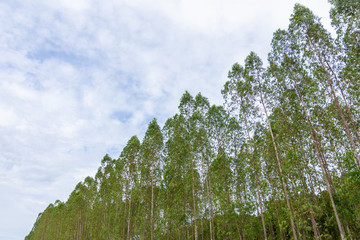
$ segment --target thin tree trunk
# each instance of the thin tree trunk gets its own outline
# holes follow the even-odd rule
[[[310,204],[310,208],[309,211],[312,225],[313,233],[314,231],[314,236],[316,240],[321,239],[318,227],[316,221],[314,217],[313,210],[311,203],[311,200],[309,199]],[[299,172],[302,177],[301,179],[305,192],[308,188],[305,179],[306,177],[300,169]],[[286,111],[283,106],[282,109],[284,116],[288,116],[287,115]],[[294,152],[295,151],[296,151],[295,145],[293,141],[294,140],[291,140]],[[315,201],[316,199],[315,194],[312,186],[312,191]],[[303,151],[301,151],[303,154],[304,159],[306,159],[306,157]],[[312,184],[311,177],[310,178],[310,184]],[[287,122],[287,120],[285,117],[285,121]],[[305,238],[305,233],[304,236]],[[305,165],[306,167],[306,164]],[[305,193],[306,195],[306,192]]]
[[[203,222],[203,217],[201,217],[201,232],[202,240],[204,240],[204,235]]]
[[[346,222],[346,227],[348,236],[349,234],[350,239],[348,240],[353,240],[351,232],[347,221]]]
[[[207,193],[209,201],[210,209],[210,217],[209,221],[210,233],[210,239],[213,240],[214,240],[213,233],[213,221],[212,223],[213,216],[213,212],[212,197],[210,193],[210,192],[209,188],[211,187],[211,183],[210,176],[208,176],[207,185]],[[208,165],[208,172],[209,170],[209,163]]]
[[[360,165],[360,160],[354,141],[349,129],[349,127],[347,123],[342,110],[339,102],[334,89],[332,81],[328,72],[320,55],[316,46],[316,45],[311,42],[314,47],[315,51],[322,66],[325,71],[326,77],[331,90],[332,96],[340,116],[347,135],[349,139],[354,152],[355,157],[357,160],[359,167]]]
[[[277,196],[277,192],[276,189],[273,184],[273,179],[269,174],[269,181],[271,188],[272,195],[272,199],[274,203],[275,211],[275,213],[279,228],[280,232],[280,237],[282,240],[285,239],[283,230],[282,229],[282,228],[279,217],[278,202],[275,196]],[[268,169],[268,163],[265,158],[266,169],[267,167]],[[275,191],[275,195],[274,193]]]
[[[275,213],[279,228],[280,239],[285,239],[285,235],[283,231],[279,216],[279,210],[278,203],[277,199],[273,196],[272,197],[274,204],[275,209]],[[277,191],[275,189],[275,195],[277,195]],[[274,189],[274,188],[271,183],[272,188]]]
[[[62,239],[62,235],[64,235],[62,233],[63,223],[61,215],[60,218],[60,228],[59,239]]]
[[[351,121],[352,126],[357,140],[358,145],[360,148],[360,138],[354,122],[353,119],[351,111],[344,93],[339,80],[334,72],[332,68],[329,64],[325,58],[325,61],[327,65],[330,69],[336,80],[337,85],[340,90],[342,97],[345,103],[348,114]]]
[[[295,225],[298,235],[299,239],[303,239],[303,238],[300,227],[299,228],[298,220],[297,222],[296,220]],[[290,180],[290,185],[291,185],[293,189],[297,189],[296,183],[293,183],[295,182]],[[294,201],[296,202],[298,200],[298,196],[297,191],[294,191]],[[293,208],[293,205],[291,205],[291,208]]]
[[[306,117],[308,124],[310,128],[311,136],[313,140],[315,151],[317,156],[323,173],[324,179],[326,183],[327,188],[331,202],[335,216],[342,240],[345,240],[345,234],[342,225],[338,216],[337,209],[333,199],[331,188],[327,175],[323,162],[321,161],[321,157],[319,148],[321,148],[320,144],[317,140],[316,132],[315,131],[310,120],[308,112],[298,86],[296,80],[294,80],[295,86],[302,103]]]
[[[237,233],[240,240],[242,240],[242,238],[239,224],[239,220],[237,219],[239,219],[237,216],[235,223],[236,223]],[[236,159],[238,156],[237,146],[235,143],[234,147],[234,153]],[[233,140],[234,144],[236,141],[236,139],[235,134]],[[242,203],[242,199],[240,195],[240,200]],[[241,219],[240,221],[240,225],[242,225]]]
[[[241,233],[240,234],[240,229],[239,224],[237,219],[236,221],[237,233],[239,237],[240,240],[242,240]]]
[[[210,193],[211,185],[211,181],[210,174],[209,176],[210,170],[209,161],[206,162],[207,172],[208,174],[207,179],[205,176],[206,187],[207,195],[209,203],[210,209],[210,217],[209,221],[210,235],[210,240],[214,240],[213,235],[213,224],[212,226],[213,212],[212,197]],[[204,159],[202,155],[202,159],[204,163]]]
[[[132,190],[133,190],[131,187],[130,194],[129,204],[128,217],[128,223],[127,236],[127,240],[130,240],[130,234],[131,218],[131,211],[132,195]]]
[[[312,227],[314,234],[315,239],[321,239],[317,225],[316,221],[313,214],[313,208],[311,202],[310,200],[310,203],[309,210],[312,226]],[[308,187],[306,183],[305,176],[302,172],[300,169],[300,175],[304,177],[301,180],[306,194]],[[310,199],[310,196],[309,197]]]
[[[227,232],[231,233],[230,234],[230,239],[233,239],[232,230],[230,225],[229,227],[229,223],[231,219],[230,216],[231,212],[230,214],[231,203],[230,196],[230,192],[226,176],[226,168],[223,168],[223,174],[224,178],[225,186],[227,197],[227,218],[226,224]],[[225,161],[226,159],[224,155]]]
[[[142,229],[143,230],[142,239],[145,240],[146,232],[146,227],[148,226],[143,226]],[[146,214],[144,214],[144,217],[143,222],[146,223]]]
[[[125,205],[124,208],[124,213],[123,224],[123,228],[122,233],[123,231],[123,238],[121,239],[125,239],[126,229],[126,208],[127,204],[125,203],[127,203],[126,199],[124,205]],[[128,191],[127,189],[126,193]]]
[[[258,197],[260,206],[261,214],[262,225],[263,227],[264,239],[267,240],[267,236],[265,223],[263,211],[262,202],[261,196],[259,188],[259,182],[257,173],[255,165],[255,163],[253,163],[254,172],[255,176],[257,192]],[[244,115],[244,121],[246,128],[248,139],[250,144],[251,137],[250,139],[250,134],[248,125],[247,121],[247,117],[245,113],[243,113]],[[251,156],[253,156],[253,149],[249,150],[251,151]]]
[[[264,239],[267,240],[267,235],[266,231],[265,222],[264,218],[263,211],[262,201],[259,188],[259,182],[256,169],[255,168],[254,166],[254,171],[256,182],[257,195],[258,195],[259,202],[261,213],[261,217],[263,229],[264,235]]]
[[[151,174],[151,240],[154,240],[154,180],[153,182],[154,178],[153,173],[154,170],[153,161],[151,161],[152,165]]]
[[[271,126],[267,111],[266,107],[263,100],[262,94],[262,90],[260,88],[260,97],[261,103],[264,109],[266,117],[271,135],[274,148],[276,156],[278,166],[281,180],[282,185],[284,193],[284,194],[289,211],[291,227],[293,234],[295,240],[297,240],[297,236],[293,219],[293,215],[288,196],[287,190],[284,179],[283,175],[282,168],[275,140]]]
[[[83,230],[82,217],[82,213],[80,210],[80,216],[79,220],[80,222],[79,221],[80,229],[80,233],[79,234],[81,240],[83,237]]]
[[[317,224],[313,213],[313,209],[310,205],[310,215],[311,219],[312,227],[314,234],[315,239],[321,239],[321,238],[318,227],[317,228]]]
[[[194,220],[194,226],[195,236],[195,240],[198,240],[197,227],[197,221],[196,204],[195,192],[194,185],[194,179],[193,166],[192,169],[192,190],[193,204]]]

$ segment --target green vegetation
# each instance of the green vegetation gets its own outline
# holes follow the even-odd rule
[[[360,239],[360,159],[359,154],[360,140],[358,132],[360,127],[360,40],[360,6],[357,0],[330,0],[333,5],[331,16],[338,35],[334,40],[309,9],[300,5],[295,5],[288,29],[275,31],[272,42],[272,48],[268,58],[268,68],[263,67],[262,60],[252,51],[245,60],[244,67],[235,62],[222,91],[225,101],[224,106],[211,106],[208,99],[199,94],[195,97],[186,92],[181,98],[178,114],[167,120],[162,130],[155,119],[150,124],[142,142],[135,136],[130,139],[118,159],[112,159],[106,154],[94,179],[90,176],[78,184],[65,203],[58,201],[50,205],[39,216],[26,239],[196,239]]]

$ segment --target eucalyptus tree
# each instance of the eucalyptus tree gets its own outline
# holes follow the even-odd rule
[[[234,210],[232,201],[233,191],[233,177],[232,164],[230,156],[230,143],[228,124],[229,126],[229,116],[223,107],[213,105],[208,109],[207,118],[209,133],[210,145],[213,150],[214,159],[211,163],[210,170],[208,173],[212,183],[212,188],[216,202],[218,203],[216,208],[219,216],[218,219],[222,221],[218,228],[218,238],[223,238],[227,237],[233,239],[233,226],[234,219],[231,218],[234,214]]]
[[[127,187],[129,183],[127,178],[128,176],[125,167],[127,160],[126,158],[122,157],[123,150],[119,157],[113,160],[113,171],[110,177],[111,185],[112,213],[113,217],[112,228],[112,232],[113,236],[118,237],[122,237],[122,239],[126,239],[127,216],[128,209],[127,208],[128,204],[127,191]]]
[[[187,156],[187,152],[184,132],[185,134],[185,120],[182,115],[176,114],[175,116],[167,120],[163,129],[165,141],[163,181],[165,195],[164,204],[164,213],[165,223],[167,226],[167,232],[166,234],[169,238],[174,239],[188,238],[188,220],[190,217],[188,211],[188,183],[186,178],[187,164],[185,160]]]
[[[309,82],[309,77],[306,71],[301,66],[301,57],[298,56],[299,52],[296,42],[292,42],[297,40],[287,32],[279,29],[274,35],[272,42],[272,51],[269,57],[272,64],[276,64],[278,66],[278,70],[286,72],[287,76],[286,76],[291,82],[296,90],[297,93],[303,107],[304,115],[305,115],[317,158],[322,171],[323,176],[329,195],[337,223],[342,239],[345,239],[345,234],[337,212],[337,208],[333,199],[332,192],[331,177],[327,168],[327,162],[324,156],[320,139],[315,129],[309,114],[308,107],[304,100],[304,91],[309,90],[305,88],[301,91],[300,85]],[[309,89],[314,89],[314,84],[316,90],[316,84],[312,82]]]
[[[250,145],[249,152],[247,153],[250,157],[250,164],[253,169],[255,178],[257,195],[260,207],[262,224],[263,228],[264,238],[267,239],[266,229],[263,211],[263,205],[260,191],[259,186],[259,179],[258,168],[252,155],[253,155],[254,148],[251,144],[251,130],[254,120],[257,116],[256,115],[256,107],[251,103],[254,98],[254,93],[252,87],[252,83],[248,79],[244,77],[245,73],[244,68],[237,63],[235,63],[232,68],[228,75],[229,81],[226,82],[222,91],[226,103],[230,111],[230,112],[234,112],[239,115],[240,121],[244,122],[246,133],[248,145]]]
[[[85,238],[92,238],[95,229],[94,228],[92,222],[92,215],[93,215],[92,211],[96,198],[97,191],[96,190],[96,183],[94,178],[87,176],[84,180],[81,188],[85,206],[84,217],[84,232]],[[57,206],[61,206],[61,202],[60,204],[59,202]]]
[[[114,189],[113,189],[115,177],[114,170],[114,162],[112,158],[107,154],[106,154],[101,161],[101,165],[96,174],[95,179],[98,185],[98,191],[97,198],[95,203],[97,210],[96,219],[101,227],[101,231],[98,232],[102,238],[108,238],[113,234],[111,226],[111,222],[113,215],[113,193]]]
[[[297,3],[294,8],[294,12],[290,20],[289,32],[292,36],[296,36],[296,42],[297,48],[301,51],[304,62],[308,70],[313,74],[314,78],[323,84],[325,88],[329,88],[330,93],[329,94],[335,105],[342,124],[354,152],[355,157],[360,167],[360,159],[353,135],[359,136],[355,127],[351,111],[347,103],[347,101],[339,82],[339,72],[340,68],[337,56],[337,49],[331,36],[323,27],[319,18],[314,15],[309,9]],[[340,102],[341,98],[344,102],[348,113],[349,118],[352,123],[353,129],[353,134],[351,131]],[[339,88],[342,97],[339,99],[336,86]],[[360,138],[358,138],[358,146],[360,146]]]
[[[53,227],[49,225],[49,220],[50,222],[52,216],[51,216],[54,206],[53,204],[49,204],[48,206],[43,212],[39,213],[35,223],[31,231],[25,238],[26,240],[39,239],[41,240],[53,237],[55,236],[49,236],[49,228]]]
[[[309,140],[311,141],[305,116],[302,112],[302,106],[295,89],[293,89],[287,77],[288,72],[278,66],[276,61],[277,55],[275,53],[278,47],[283,48],[284,46],[273,45],[273,50],[269,55],[269,61],[270,65],[267,69],[267,73],[270,78],[271,90],[271,97],[274,107],[270,117],[273,124],[273,131],[276,132],[278,147],[282,150],[283,162],[285,173],[293,186],[293,190],[296,200],[292,202],[299,207],[294,207],[297,216],[300,216],[300,210],[305,210],[302,219],[302,223],[298,220],[298,224],[302,225],[306,224],[307,215],[310,213],[312,226],[315,238],[318,239],[320,236],[314,213],[313,206],[314,202],[315,192],[309,187],[307,175],[311,174],[314,170],[309,167],[312,163],[312,158],[306,156],[308,151]],[[300,190],[303,197],[299,198],[297,194]],[[309,206],[307,210],[299,206]],[[310,177],[310,185],[313,183]],[[308,90],[312,90],[309,86]],[[312,192],[309,195],[308,191]],[[305,231],[303,226],[302,231]]]
[[[274,108],[270,117],[272,123],[272,129],[277,137],[277,144],[281,151],[283,170],[284,175],[286,178],[289,188],[292,193],[292,208],[296,217],[295,225],[300,238],[305,237],[312,234],[306,230],[310,224],[312,228],[315,240],[320,238],[318,226],[315,218],[313,197],[316,197],[314,192],[309,193],[310,190],[308,184],[309,180],[306,174],[311,174],[309,167],[311,159],[304,156],[309,135],[302,130],[307,127],[303,117],[299,114],[301,109],[297,97],[292,89],[286,94],[288,97],[286,101],[287,107],[280,108],[283,102],[278,107]],[[307,220],[310,213],[310,222]],[[274,91],[280,90],[272,88]]]
[[[86,213],[87,209],[85,190],[86,192],[86,188],[81,182],[76,185],[76,186],[74,190],[70,195],[69,200],[68,198],[67,204],[72,211],[72,221],[70,225],[74,227],[72,230],[73,234],[72,238],[75,239],[80,239],[85,238],[86,230],[85,220],[84,216]]]
[[[139,157],[140,175],[141,186],[143,193],[143,197],[146,217],[144,215],[144,220],[149,222],[148,223],[144,222],[144,227],[149,226],[150,230],[150,236],[148,236],[147,231],[144,231],[144,236],[142,237],[153,239],[159,237],[155,235],[155,221],[157,226],[161,225],[160,224],[160,214],[158,193],[160,187],[160,183],[162,179],[162,161],[163,139],[162,133],[156,119],[153,119],[149,124],[140,148]]]
[[[198,118],[198,114],[196,114],[195,105],[195,100],[190,93],[186,91],[181,98],[179,108],[180,114],[184,119],[184,129],[185,147],[187,155],[185,159],[185,171],[187,181],[190,182],[192,195],[191,201],[192,205],[193,216],[194,232],[194,239],[197,240],[198,238],[198,226],[197,222],[198,218],[198,199],[199,197],[198,192],[200,189],[200,177],[196,166],[200,165],[199,160],[196,155],[196,145],[195,145],[197,129]]]
[[[199,202],[201,226],[201,237],[204,238],[204,236],[208,237],[212,240],[215,239],[214,208],[213,195],[213,191],[210,167],[214,157],[211,144],[211,137],[209,133],[211,128],[209,125],[207,118],[210,106],[209,100],[205,97],[199,93],[195,96],[194,103],[194,111],[191,118],[194,128],[193,132],[194,134],[194,146],[195,155],[197,159],[197,168],[199,173],[202,191],[199,197]],[[208,213],[209,231],[208,236],[205,232],[203,224],[203,221],[206,217]]]
[[[66,209],[67,207],[64,202],[58,200],[55,202],[56,212],[57,212],[56,219],[58,220],[56,224],[57,224],[58,234],[57,233],[57,238],[61,240],[65,239],[65,233],[64,229],[66,228],[65,222],[66,214]],[[87,221],[88,226],[90,225]]]
[[[140,148],[140,141],[136,136],[132,136],[122,151],[117,162],[118,169],[117,174],[119,174],[118,179],[119,183],[121,183],[123,178],[126,181],[125,186],[124,196],[119,196],[120,198],[124,198],[128,203],[128,207],[123,209],[124,219],[126,218],[127,225],[126,238],[129,240],[131,239],[131,232],[133,220],[132,217],[132,211],[133,205],[132,207],[133,199],[133,190],[137,181],[138,177],[138,173],[137,168],[138,155]],[[123,165],[120,170],[119,165],[123,162]],[[119,188],[123,188],[122,184],[118,184]],[[122,189],[118,189],[118,192],[122,192]],[[125,234],[125,230],[123,233],[123,239]]]
[[[336,43],[341,53],[340,58],[344,65],[340,74],[341,84],[346,85],[348,93],[354,105],[353,111],[359,107],[360,101],[359,88],[360,90],[360,72],[359,68],[360,60],[359,56],[360,48],[360,2],[356,0],[328,0],[333,6],[330,12],[331,22],[336,29],[337,35]],[[357,138],[359,142],[359,137],[357,134]]]
[[[253,135],[251,143],[255,146],[253,153],[253,158],[259,163],[258,168],[263,168],[263,176],[266,180],[261,182],[260,186],[263,186],[263,190],[264,204],[266,210],[264,214],[268,222],[266,227],[273,238],[285,239],[287,235],[287,228],[291,233],[291,226],[288,225],[288,213],[286,205],[283,204],[283,196],[279,180],[279,174],[278,167],[275,161],[273,161],[275,157],[275,153],[272,140],[270,133],[263,122],[257,122],[254,128]],[[277,222],[273,223],[273,218]]]
[[[251,206],[253,205],[248,199],[248,186],[252,180],[249,173],[254,170],[250,167],[249,169],[248,160],[248,149],[245,143],[245,138],[244,130],[239,120],[239,116],[233,116],[229,118],[228,127],[228,137],[230,138],[229,145],[229,157],[231,158],[233,177],[232,179],[233,183],[234,194],[233,199],[234,211],[233,215],[237,216],[234,222],[235,222],[237,229],[237,234],[239,239],[246,239],[246,227],[249,223],[246,222],[247,215],[251,214]]]
[[[246,77],[253,87],[253,91],[256,92],[258,97],[259,97],[259,101],[263,108],[271,136],[274,149],[280,177],[281,182],[286,202],[289,212],[291,227],[294,239],[297,239],[297,235],[293,218],[293,212],[291,207],[286,184],[284,178],[283,174],[282,165],[279,154],[275,138],[273,133],[271,124],[269,118],[268,110],[265,103],[264,92],[264,80],[266,80],[264,73],[264,69],[262,66],[262,62],[260,58],[252,51],[245,60],[245,71]]]

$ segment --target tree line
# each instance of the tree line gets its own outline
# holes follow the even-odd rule
[[[221,92],[224,98],[223,106],[211,105],[206,97],[185,92],[180,100],[179,113],[168,119],[162,129],[154,118],[150,123],[141,143],[135,135],[130,139],[117,160],[105,155],[95,177],[88,177],[77,185],[66,202],[56,201],[39,214],[32,230],[25,239],[174,239],[328,239],[360,239],[360,140],[359,136],[360,120],[360,2],[356,0],[330,0],[332,7],[330,14],[337,35],[335,40],[321,23],[320,19],[307,8],[299,4],[295,5],[288,28],[274,32],[266,67],[254,51],[246,57],[243,65],[235,63],[229,72],[228,78]]]

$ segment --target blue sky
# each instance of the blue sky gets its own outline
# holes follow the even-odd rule
[[[180,97],[186,89],[193,94],[200,92],[210,99],[211,103],[222,104],[221,89],[226,80],[227,72],[236,61],[242,63],[249,51],[256,51],[265,61],[269,51],[272,34],[277,28],[286,28],[295,2],[302,3],[323,18],[324,26],[329,27],[328,11],[330,7],[326,0],[271,0],[255,0],[251,1],[237,0],[155,0],[151,1],[131,0],[110,0],[104,1],[82,0],[0,0],[0,194],[0,240],[23,239],[31,229],[39,212],[43,211],[48,204],[57,200],[65,201],[77,183],[86,177],[94,175],[103,156],[108,152],[113,159],[118,157],[123,146],[132,135],[143,136],[149,121],[155,117],[162,123],[176,113]]]

